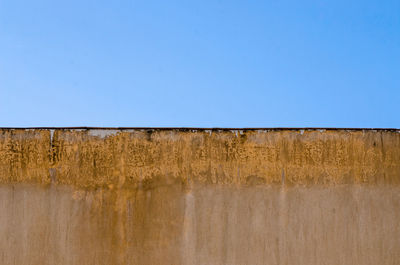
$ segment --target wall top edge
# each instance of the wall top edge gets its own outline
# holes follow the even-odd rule
[[[82,126],[80,127],[0,127],[0,130],[100,130],[141,130],[164,131],[172,130],[177,131],[210,131],[208,130],[217,131],[230,131],[234,130],[251,131],[296,131],[300,130],[317,131],[325,130],[326,131],[385,131],[400,132],[400,128],[358,128],[336,127],[247,127],[249,128],[244,127],[242,128],[238,127],[234,128],[222,127],[160,127],[92,127]]]

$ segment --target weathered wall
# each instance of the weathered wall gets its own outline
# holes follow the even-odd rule
[[[0,264],[300,264],[400,264],[400,132],[391,130],[173,130],[70,130],[66,129],[46,130],[0,129]]]

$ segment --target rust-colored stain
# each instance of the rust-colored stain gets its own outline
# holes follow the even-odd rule
[[[238,130],[216,132],[209,130],[192,132],[145,130],[124,131],[90,130],[13,130],[2,130],[0,136],[0,175],[2,183],[19,182],[55,183],[73,185],[80,188],[96,188],[100,187],[119,188],[128,188],[140,186],[150,186],[160,181],[185,183],[194,182],[213,184],[273,184],[296,185],[331,184],[381,184],[400,184],[400,133],[383,131],[348,131],[344,130],[332,131],[315,130],[303,131],[251,131],[245,132]]]
[[[400,264],[400,132],[395,130],[329,130],[318,129],[280,130],[136,129],[0,129],[0,264]]]

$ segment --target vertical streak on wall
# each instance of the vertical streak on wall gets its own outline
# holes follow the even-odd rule
[[[196,246],[195,215],[195,201],[193,193],[190,191],[186,193],[184,198],[185,202],[183,228],[182,237],[183,235],[182,246],[182,264],[192,264],[196,260],[195,253]]]
[[[279,217],[279,236],[277,244],[278,246],[278,255],[277,264],[284,264],[286,263],[287,249],[285,244],[285,240],[281,240],[286,237],[285,233],[287,232],[287,219],[288,217],[286,197],[285,178],[285,173],[283,168],[282,170],[282,181],[279,192],[279,200],[278,205]]]

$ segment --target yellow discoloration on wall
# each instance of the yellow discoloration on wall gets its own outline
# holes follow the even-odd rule
[[[21,183],[25,182],[32,183],[49,183],[50,179],[49,168],[51,167],[50,156],[50,130],[32,130],[10,129],[0,129],[0,181],[3,183],[10,183],[14,182]]]
[[[276,184],[282,185],[347,184],[357,183],[364,184],[400,184],[400,133],[391,131],[308,130],[304,131],[283,130],[271,131],[202,131],[190,132],[175,130],[149,130],[115,131],[111,133],[86,130],[55,130],[51,142],[49,130],[2,130],[0,141],[0,178],[3,183],[14,182],[34,182],[46,184],[53,182],[84,188],[106,187],[113,189],[136,187],[148,187],[173,183],[190,183],[249,185]]]

